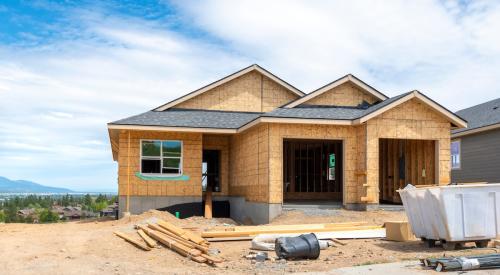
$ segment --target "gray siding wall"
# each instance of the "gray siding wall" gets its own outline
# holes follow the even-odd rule
[[[494,130],[457,138],[461,140],[461,169],[457,170],[451,170],[452,182],[481,182],[500,183],[500,130]]]

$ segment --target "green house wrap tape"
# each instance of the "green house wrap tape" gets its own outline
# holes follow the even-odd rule
[[[134,175],[137,177],[143,180],[147,180],[172,181],[187,181],[191,178],[187,175],[175,176],[170,177],[168,176],[148,176],[144,175],[139,172],[138,172]]]

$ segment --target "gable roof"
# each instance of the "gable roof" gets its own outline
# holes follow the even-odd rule
[[[493,100],[477,105],[458,111],[457,110],[457,114],[465,118],[468,122],[468,128],[459,129],[452,131],[452,137],[457,137],[480,132],[497,128],[500,128],[500,98],[498,98]]]
[[[291,108],[295,107],[312,99],[328,91],[345,83],[349,82],[353,83],[371,95],[382,101],[388,99],[388,97],[374,88],[364,82],[358,78],[351,74],[349,74],[336,80],[310,93],[287,104],[282,107],[287,108]]]
[[[354,107],[326,106],[308,106],[292,108],[278,108],[268,113],[225,111],[197,110],[172,108],[164,111],[151,111],[124,119],[109,123],[108,129],[152,129],[174,130],[182,130],[216,132],[234,133],[241,131],[242,127],[254,122],[282,122],[286,123],[287,119],[291,119],[296,123],[313,123],[330,120],[329,124],[360,124],[385,112],[413,98],[418,98],[430,107],[443,115],[453,124],[458,127],[466,127],[467,122],[460,117],[435,102],[418,91],[412,91],[388,99],[384,101],[366,108]],[[233,130],[231,131],[221,131],[223,130]]]
[[[158,111],[163,111],[183,102],[228,82],[252,71],[256,71],[269,78],[300,97],[304,96],[304,93],[287,82],[278,77],[256,64],[252,65],[234,73],[216,81],[192,92],[158,107],[153,110]]]

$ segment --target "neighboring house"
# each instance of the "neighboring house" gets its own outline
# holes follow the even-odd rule
[[[468,126],[464,120],[418,91],[409,92],[390,98],[352,75],[346,75],[306,95],[296,88],[257,65],[253,65],[147,112],[107,124],[114,158],[118,163],[119,214],[128,210],[132,213],[178,205],[201,205],[204,187],[213,191],[214,200],[229,200],[231,217],[236,220],[265,224],[281,213],[283,203],[299,200],[325,200],[341,202],[347,209],[376,209],[380,202],[401,203],[396,190],[410,183],[415,185],[446,184],[450,183],[450,130]]]
[[[453,130],[452,133],[451,156],[452,162],[452,182],[464,183],[471,182],[479,182],[500,183],[500,98],[494,100],[465,109],[458,111],[457,114],[468,121],[468,128]]]

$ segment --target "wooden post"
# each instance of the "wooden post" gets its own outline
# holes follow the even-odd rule
[[[207,189],[210,189],[208,188],[207,188],[205,199],[205,208],[204,206],[205,212],[205,218],[210,219],[212,218],[212,191]]]
[[[128,140],[127,159],[127,191],[126,208],[126,212],[130,213],[129,204],[130,206],[130,131],[128,131]]]

